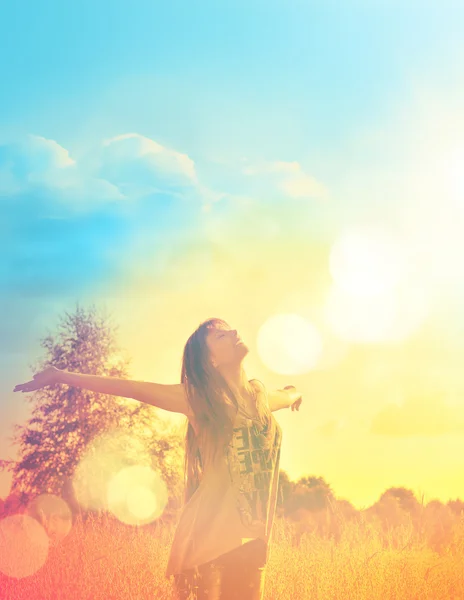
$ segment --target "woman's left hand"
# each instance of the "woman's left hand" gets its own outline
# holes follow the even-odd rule
[[[295,391],[293,393],[297,394],[297,399],[292,402],[291,407],[292,411],[294,410],[298,410],[298,412],[302,401],[302,395],[297,392],[296,387],[292,385],[289,385],[284,387],[284,389],[290,389]]]
[[[291,406],[292,411],[294,410],[298,410],[299,412],[299,408],[302,401],[302,396],[300,396],[300,398],[294,402]]]

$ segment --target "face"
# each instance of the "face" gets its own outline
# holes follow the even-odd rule
[[[210,358],[215,368],[224,365],[238,364],[245,357],[249,350],[245,343],[240,342],[240,337],[236,329],[231,329],[228,325],[222,324],[216,324],[210,328],[206,340],[206,342],[210,350]]]

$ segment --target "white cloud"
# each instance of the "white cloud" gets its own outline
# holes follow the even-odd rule
[[[188,155],[168,148],[151,139],[136,133],[129,133],[113,137],[103,142],[103,155],[105,163],[126,163],[136,161],[144,165],[152,172],[153,176],[161,174],[187,181],[194,185],[198,183],[194,162]]]
[[[268,161],[270,162],[262,162],[258,164],[243,168],[243,173],[249,175],[254,175],[258,174],[278,172],[291,173],[299,172],[301,168],[298,162]]]
[[[294,198],[311,198],[326,199],[328,195],[328,190],[323,184],[310,175],[304,172],[300,164],[296,161],[291,162],[279,161],[270,161],[244,167],[242,171],[243,174],[252,176],[271,175],[270,182],[289,197]]]
[[[326,197],[327,191],[325,187],[313,178],[302,173],[297,176],[286,179],[281,182],[281,189],[293,198],[316,197],[321,198]]]
[[[168,193],[180,197],[188,196],[203,213],[210,212],[215,204],[225,199],[228,205],[241,203],[241,197],[251,198],[258,214],[264,206],[259,199],[264,196],[269,199],[271,190],[282,192],[288,200],[306,198],[325,198],[327,190],[323,185],[303,170],[298,162],[273,161],[249,166],[242,173],[255,176],[253,183],[247,177],[245,193],[231,193],[213,190],[198,179],[194,160],[187,154],[171,148],[138,133],[130,132],[116,135],[102,141],[100,145],[89,148],[76,160],[70,151],[55,140],[36,135],[29,135],[18,143],[0,149],[0,194],[12,195],[36,189],[49,193],[52,199],[75,211],[89,211],[108,201],[129,203],[144,197]],[[233,177],[240,174],[235,171]],[[267,201],[266,210],[270,207]]]
[[[135,133],[126,133],[104,140],[100,146],[89,148],[79,160],[75,160],[67,149],[54,140],[31,134],[15,143],[0,148],[0,195],[10,196],[38,189],[46,192],[54,200],[76,211],[88,211],[106,201],[133,201],[145,196],[166,193],[181,196],[188,192],[203,211],[208,209],[223,196],[199,182],[195,169],[194,161],[186,154],[166,147],[151,139]]]
[[[71,158],[68,151],[57,143],[56,141],[42,137],[43,136],[29,135],[29,143],[26,148],[30,155],[36,157],[37,161],[44,160],[48,163],[46,166],[51,166],[57,168],[63,168],[75,165],[76,161]]]
[[[54,140],[30,134],[15,144],[2,148],[2,155],[7,156],[6,164],[0,172],[0,192],[4,195],[14,195],[37,189],[46,190],[53,199],[60,202],[64,202],[69,206],[76,209],[103,201],[112,200],[120,200],[125,198],[116,186],[86,171],[70,156],[69,151]]]

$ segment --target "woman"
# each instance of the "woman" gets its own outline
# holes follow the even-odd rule
[[[167,578],[173,576],[178,599],[216,600],[221,599],[259,600],[263,598],[265,568],[269,558],[271,536],[277,497],[282,431],[271,412],[286,407],[298,410],[302,399],[293,386],[269,393],[259,380],[247,380],[242,361],[250,350],[224,320],[213,318],[202,322],[188,340],[184,348],[180,384],[169,385],[65,372],[51,367],[35,375],[32,381],[16,386],[14,391],[31,391],[53,383],[62,383],[95,391],[139,400],[167,410],[184,414],[188,417],[184,471],[185,485],[185,502],[174,536],[165,574]]]

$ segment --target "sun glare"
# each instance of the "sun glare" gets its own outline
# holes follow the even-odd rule
[[[348,294],[357,297],[373,297],[390,291],[399,284],[404,274],[404,253],[401,248],[400,242],[384,230],[376,227],[359,226],[346,231],[336,240],[331,249],[329,262],[330,272],[336,285]]]
[[[278,314],[268,319],[261,327],[258,334],[257,343],[259,356],[269,369],[279,374],[302,374],[314,369],[322,351],[322,341],[319,333],[315,326],[306,319],[296,314]]]
[[[334,332],[342,339],[348,342],[367,343],[400,341],[405,339],[415,331],[422,323],[428,313],[428,301],[425,292],[418,288],[404,288],[386,293],[377,297],[354,297],[333,286],[329,291],[324,309],[326,320]]]
[[[359,226],[345,231],[333,244],[330,255],[330,270],[333,280],[333,286],[329,289],[324,309],[325,318],[335,335],[348,342],[363,343],[391,342],[404,340],[420,326],[429,312],[429,300],[424,285],[415,281],[415,266],[411,264],[411,247],[382,227],[370,226]]]

